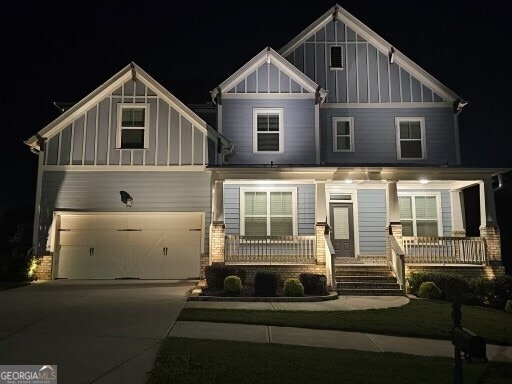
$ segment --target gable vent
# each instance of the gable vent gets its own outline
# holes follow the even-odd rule
[[[330,53],[330,69],[343,69],[343,65],[342,48],[341,46],[331,46]]]

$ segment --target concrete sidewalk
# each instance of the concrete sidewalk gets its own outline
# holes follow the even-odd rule
[[[232,301],[227,302],[219,301],[187,301],[186,308],[224,309],[262,310],[281,310],[298,311],[302,310],[307,311],[344,311],[374,309],[380,309],[403,306],[409,302],[409,298],[402,296],[340,296],[335,300],[331,300],[315,302],[254,302]]]
[[[392,352],[425,356],[432,356],[453,357],[454,351],[451,341],[389,336],[364,333],[337,331],[333,330],[321,330],[287,327],[222,323],[187,321],[178,321],[170,332],[169,337],[179,337],[268,343],[298,345],[303,346],[358,350],[374,352]],[[512,347],[487,344],[487,356],[489,360],[512,363]]]

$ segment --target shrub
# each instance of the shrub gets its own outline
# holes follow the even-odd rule
[[[284,296],[293,297],[299,297],[304,296],[304,287],[300,281],[300,280],[294,278],[290,278],[285,281],[284,286]]]
[[[231,276],[227,276],[224,280],[224,290],[227,295],[232,296],[238,296],[240,293],[242,289],[242,284],[241,280],[238,276],[232,275]]]
[[[449,273],[429,272],[413,272],[408,276],[409,288],[409,292],[417,296],[422,282],[434,282],[442,292],[442,299],[449,301],[459,301],[468,299],[467,295],[470,289],[469,282],[461,275]]]
[[[490,280],[488,286],[488,297],[489,305],[500,309],[504,308],[507,301],[508,300],[512,299],[512,276],[499,276]]]
[[[303,286],[305,294],[314,295],[327,295],[326,279],[325,275],[309,273],[302,273],[299,275],[299,279]]]
[[[241,269],[235,267],[223,265],[213,264],[213,265],[205,267],[205,273],[206,283],[209,288],[224,289],[224,279],[229,276],[238,276],[243,284],[245,280],[245,271]]]
[[[507,300],[507,302],[505,306],[505,311],[510,312],[512,312],[512,300]]]
[[[490,280],[486,278],[482,277],[474,278],[468,280],[469,286],[469,290],[467,294],[463,295],[463,299],[462,303],[474,305],[483,305],[487,303],[488,299],[489,284]]]
[[[259,296],[268,297],[276,296],[278,277],[277,273],[268,271],[257,271],[254,278],[254,288],[255,296]]]
[[[419,289],[418,295],[420,298],[424,298],[437,300],[441,299],[442,295],[442,293],[438,286],[435,283],[431,282],[422,282],[421,285]]]

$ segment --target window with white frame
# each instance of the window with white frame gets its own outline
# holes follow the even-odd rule
[[[279,108],[266,109],[256,108],[253,111],[253,153],[268,153],[273,152],[278,153],[283,152],[283,145],[284,141],[283,134],[283,110]]]
[[[354,117],[332,117],[333,141],[333,152],[354,152]]]
[[[149,108],[149,104],[118,104],[118,112],[117,117],[118,127],[116,139],[116,147],[122,149],[143,149],[148,147]]]
[[[339,70],[343,69],[343,55],[342,46],[334,45],[330,47],[330,69],[333,70]]]
[[[273,236],[296,235],[297,231],[296,220],[296,189],[292,188],[280,188],[268,190],[241,188],[240,192],[241,230],[241,234],[247,236]]]
[[[397,132],[397,147],[398,159],[408,160],[409,159],[413,160],[422,159],[426,159],[425,123],[424,117],[398,117],[395,119]]]
[[[400,221],[402,225],[402,236],[438,237],[442,234],[441,219],[441,211],[440,207],[439,196],[435,195],[403,195],[398,197],[399,199]]]

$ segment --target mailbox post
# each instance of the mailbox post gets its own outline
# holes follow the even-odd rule
[[[466,360],[470,363],[486,363],[488,360],[486,356],[486,344],[484,339],[473,332],[461,326],[461,305],[458,303],[452,303],[452,317],[454,324],[452,331],[452,343],[454,346],[454,355],[453,380],[454,384],[463,384],[462,358],[461,357],[463,352]]]

